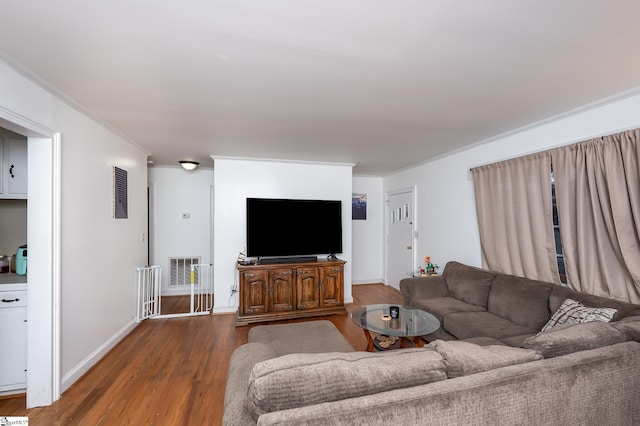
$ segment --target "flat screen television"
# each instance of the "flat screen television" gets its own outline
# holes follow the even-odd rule
[[[289,257],[293,260],[306,256],[326,254],[331,255],[342,253],[342,208],[340,200],[279,199],[259,198],[246,198],[246,248],[248,257],[267,258],[271,257],[280,258]]]

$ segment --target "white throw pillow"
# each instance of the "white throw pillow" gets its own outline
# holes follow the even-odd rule
[[[570,299],[566,299],[552,316],[542,329],[541,332],[544,332],[556,325],[568,323],[575,324],[597,321],[602,322],[610,322],[617,311],[616,309],[608,308],[593,308],[587,307],[577,301]]]

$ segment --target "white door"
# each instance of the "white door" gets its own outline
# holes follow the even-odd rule
[[[386,284],[398,289],[400,280],[409,277],[414,270],[415,266],[414,247],[415,226],[414,225],[414,190],[408,189],[408,190],[395,192],[387,194],[387,212],[386,216],[387,224],[387,265]]]

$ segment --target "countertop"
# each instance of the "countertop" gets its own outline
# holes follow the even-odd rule
[[[27,275],[17,275],[14,273],[0,273],[0,291],[7,291],[26,290],[27,282]]]

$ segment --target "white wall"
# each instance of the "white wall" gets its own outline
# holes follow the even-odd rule
[[[147,154],[64,103],[56,99],[54,103],[54,127],[62,132],[61,227],[61,350],[61,370],[63,389],[72,384],[114,344],[128,333],[135,323],[135,268],[146,263],[147,242],[143,236],[147,231]],[[112,166],[126,170],[128,179],[128,219],[113,219],[112,214]]]
[[[342,200],[343,234],[343,253],[337,256],[346,261],[344,297],[346,302],[352,302],[351,283],[351,206],[352,183],[352,165],[333,165],[224,158],[214,158],[215,199],[214,204],[214,312],[234,312],[238,307],[237,298],[231,298],[230,288],[237,280],[236,262],[239,251],[244,248],[246,235],[246,197],[328,199]]]
[[[365,177],[353,176],[353,193],[367,193],[367,220],[352,220],[352,276],[353,284],[376,283],[384,283],[384,232],[384,212],[383,179],[379,177]]]
[[[535,125],[428,163],[385,177],[383,187],[385,192],[414,185],[418,187],[418,214],[419,238],[417,250],[418,258],[424,253],[430,254],[433,261],[443,267],[447,261],[454,260],[481,267],[481,256],[472,178],[468,170],[472,167],[576,142],[602,135],[640,126],[640,95],[636,94]]]
[[[212,240],[211,236],[212,222],[212,213],[211,209],[213,180],[213,169],[199,168],[193,171],[187,171],[178,166],[174,167],[161,167],[155,166],[150,168],[148,172],[152,203],[150,208],[152,244],[151,264],[161,265],[163,287],[162,294],[180,294],[180,289],[168,289],[169,277],[169,257],[201,257],[201,263],[211,263]],[[182,218],[185,212],[190,218]]]
[[[29,263],[28,379],[27,402],[32,406],[44,404],[56,397],[57,384],[51,384],[56,370],[60,372],[62,391],[74,382],[135,326],[135,267],[146,261],[146,243],[141,237],[146,231],[147,154],[54,96],[0,61],[0,114],[3,127],[30,136],[50,136],[61,133],[61,156],[62,172],[58,175],[57,150],[51,149],[44,157],[50,162],[38,170],[29,168],[29,188],[42,181],[35,196],[29,191],[29,205],[52,206],[60,212],[59,252],[53,245],[57,244],[57,217],[51,217],[46,228],[55,230],[43,241],[32,236],[40,233],[29,231],[30,262],[36,255],[45,257],[42,267]],[[128,171],[129,219],[112,219],[112,165]],[[60,312],[59,366],[55,362],[51,347],[58,347],[58,342],[51,343],[57,336],[55,313],[57,308]],[[51,282],[58,282],[55,276],[60,278],[59,300]],[[30,140],[29,165],[40,163],[32,160]],[[52,143],[53,139],[44,139],[36,143]],[[61,197],[57,191],[59,176]],[[55,261],[59,254],[60,270]]]

